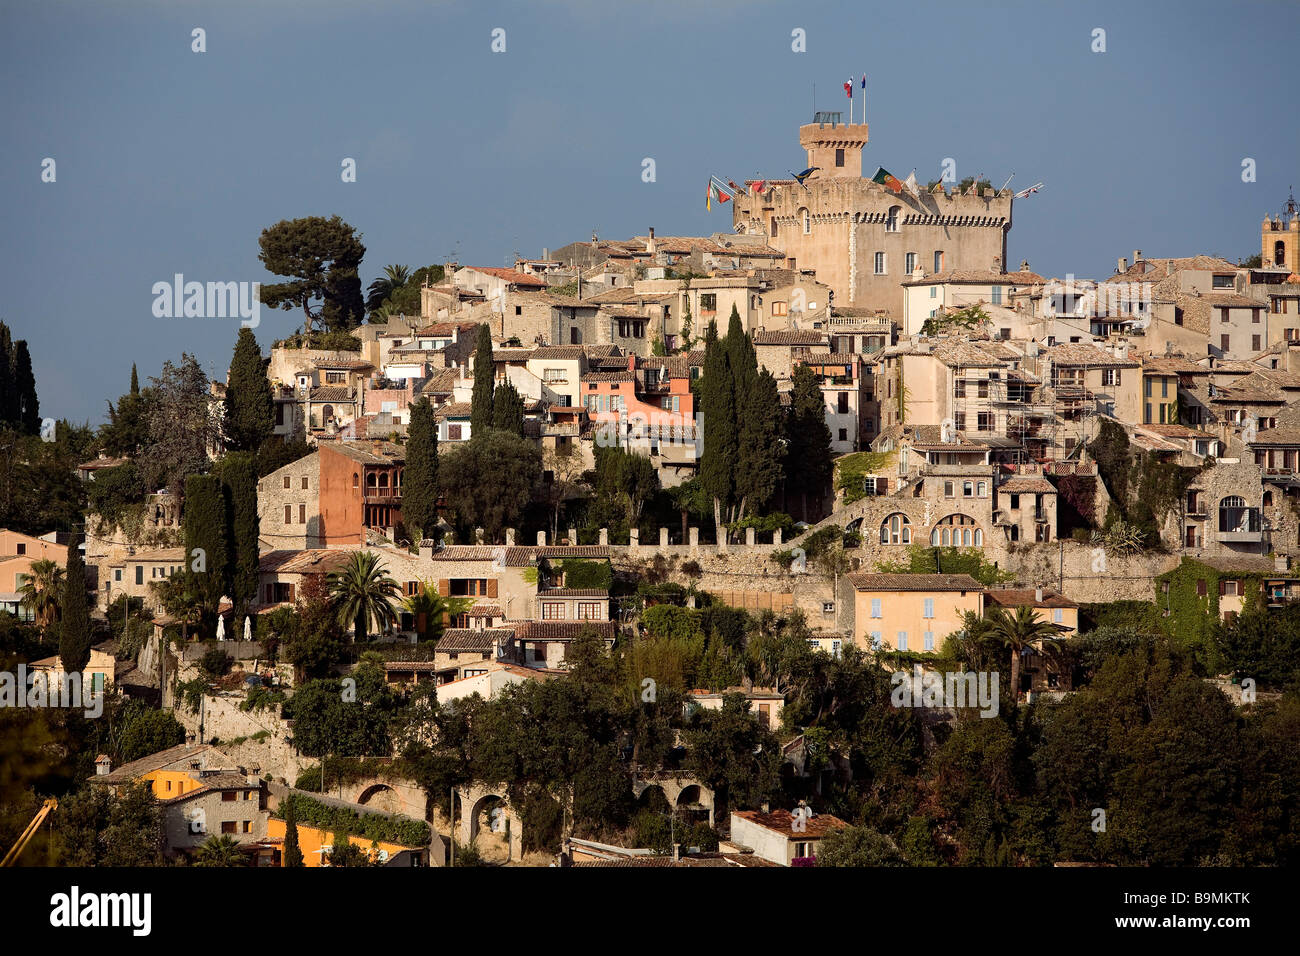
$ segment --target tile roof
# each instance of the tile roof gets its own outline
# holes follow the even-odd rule
[[[318,386],[311,389],[310,396],[311,401],[340,403],[345,402],[355,402],[355,398],[349,388],[345,386]]]
[[[480,323],[465,321],[459,322],[443,321],[426,326],[413,333],[418,337],[439,337],[450,336],[453,331],[463,332],[476,330]]]
[[[926,276],[919,280],[910,279],[903,281],[900,285],[928,285],[945,283],[958,284],[1004,284],[1022,286],[1045,283],[1045,278],[1031,271],[1020,271],[1004,273],[991,271],[978,271],[948,270]]]
[[[616,623],[609,621],[529,621],[515,623],[517,638],[522,641],[533,640],[550,640],[563,641],[576,639],[582,632],[589,629],[593,630],[601,637],[608,640],[614,637],[616,630]]]
[[[106,775],[101,775],[90,778],[93,782],[112,784],[130,782],[147,773],[162,769],[178,761],[197,756],[209,751],[217,759],[228,759],[223,753],[206,744],[195,744],[183,743],[122,765]]]
[[[1054,365],[1070,367],[1078,366],[1127,368],[1138,367],[1138,363],[1132,358],[1122,359],[1110,352],[1090,343],[1066,343],[1054,346],[1046,350],[1046,354]]]
[[[460,418],[467,419],[472,416],[472,403],[466,402],[453,402],[438,407],[434,411],[435,419],[439,419]]]
[[[790,839],[802,839],[823,837],[833,831],[847,828],[851,825],[834,815],[815,813],[800,821],[800,830],[793,830],[795,818],[790,810],[778,809],[769,813],[763,813],[759,811],[733,811],[733,815],[739,817],[771,831],[777,832]]]
[[[985,591],[984,586],[970,575],[964,574],[908,574],[856,572],[848,575],[848,579],[857,590],[876,591]]]
[[[388,465],[405,461],[405,451],[403,447],[394,443],[380,440],[360,442],[338,441],[320,444],[322,449],[328,449],[362,464]]]
[[[610,592],[606,589],[592,588],[552,588],[544,591],[539,591],[537,595],[538,599],[557,598],[608,598]]]
[[[544,346],[536,348],[532,353],[531,358],[550,360],[578,360],[584,357],[585,353],[582,346],[571,346]]]
[[[421,389],[421,395],[451,395],[455,384],[458,379],[459,369],[443,369],[428,379]]]
[[[828,341],[826,333],[811,331],[787,330],[757,330],[752,337],[754,346],[767,345],[827,345]]]
[[[280,574],[327,573],[342,569],[358,551],[355,549],[307,549],[303,550],[276,550],[263,554],[259,561],[259,572]]]
[[[548,284],[542,279],[530,274],[507,268],[485,267],[471,267],[466,268],[501,279],[513,285],[535,287],[544,289]]]
[[[605,382],[628,382],[635,381],[636,376],[633,372],[629,370],[614,372],[588,372],[582,375],[581,380],[584,382],[600,383]]]
[[[1051,608],[1077,608],[1079,605],[1052,589],[1044,588],[1041,602],[1037,597],[1037,589],[993,589],[985,592],[988,602],[1002,607],[1012,607],[1027,606]]]
[[[489,628],[485,629],[447,628],[443,632],[436,645],[436,652],[491,652],[498,643],[508,643],[515,635],[514,628]]]
[[[1270,446],[1281,446],[1300,445],[1300,427],[1280,427],[1269,429],[1257,430],[1255,440],[1247,444],[1251,445]]]
[[[1044,478],[1038,476],[1024,475],[1016,475],[997,486],[997,491],[1001,493],[1015,494],[1026,493],[1047,493],[1054,494],[1058,491],[1051,483]]]
[[[1217,437],[1209,433],[1180,424],[1145,424],[1140,427],[1145,430],[1150,431],[1167,438],[1210,439]]]

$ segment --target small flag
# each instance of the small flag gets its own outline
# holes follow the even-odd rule
[[[734,193],[738,193],[742,191],[741,189],[734,181],[728,180],[727,185],[731,188]]]
[[[844,83],[844,88],[847,96],[851,101],[853,94],[853,81],[850,76],[850,79]]]
[[[919,189],[915,174],[915,168],[903,183],[904,188],[915,198],[919,198]]]
[[[864,72],[861,79],[861,87],[865,92],[866,84],[866,77]]]
[[[711,211],[711,203],[714,192],[714,187],[711,180],[706,189],[706,211]]]
[[[1019,199],[1025,198],[1032,194],[1036,193],[1044,184],[1040,182],[1019,192],[1014,195],[1014,198]]]
[[[820,167],[809,167],[798,173],[793,174],[794,179],[801,184],[815,171],[817,171]]]
[[[756,195],[760,194],[765,190],[766,182],[765,180],[761,180],[752,183],[750,187],[752,194]]]
[[[721,190],[715,187],[715,193],[719,203],[724,203],[730,201],[732,197]]]
[[[872,179],[873,182],[883,185],[887,188],[896,193],[900,193],[903,188],[903,183],[882,167],[879,167]]]

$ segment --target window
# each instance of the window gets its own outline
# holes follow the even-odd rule
[[[906,631],[899,631],[897,635],[897,649],[900,651],[908,651],[908,635]]]
[[[874,275],[882,275],[886,274],[886,257],[884,252],[879,251],[874,254]]]
[[[1220,349],[1225,353],[1230,351],[1230,336],[1224,333],[1221,337]]]
[[[221,825],[221,832],[224,834],[236,834],[236,825],[235,821],[223,821]],[[225,795],[223,792],[223,800],[225,799]]]
[[[1261,351],[1261,336],[1257,334],[1252,336],[1252,351]]]
[[[871,647],[874,649],[879,649],[882,644],[882,633],[879,631],[872,631],[870,634]]]
[[[937,297],[937,286],[929,286],[929,297],[933,299]],[[933,315],[933,312],[930,314]]]
[[[805,235],[810,234],[811,230],[811,218],[809,210],[805,209],[801,210],[802,224],[802,230]]]
[[[891,206],[887,211],[886,228],[886,232],[899,232],[899,214],[902,208],[898,206]]]
[[[1215,274],[1212,279],[1212,289],[1234,289],[1234,275],[1229,275]]]
[[[252,832],[252,825],[251,821],[242,821],[242,832],[247,834]]]
[[[840,428],[838,431],[838,441],[842,442],[847,441],[847,428]]]
[[[873,598],[871,601],[871,618],[882,618],[882,602],[880,598]]]
[[[1245,500],[1238,496],[1228,496],[1221,500],[1219,507],[1219,526],[1218,530],[1222,533],[1244,532],[1249,533],[1260,531],[1260,515],[1257,509],[1247,507]]]
[[[923,618],[930,619],[934,618],[934,598],[925,598],[923,602]]]
[[[299,507],[298,519],[300,524],[306,524],[306,515],[305,504],[300,504]]]
[[[934,633],[931,631],[925,631],[923,637],[925,651],[935,651]]]
[[[989,412],[979,412],[977,415],[977,431],[992,431],[994,427],[993,422],[993,414]]]
[[[991,290],[991,304],[996,305],[1002,305],[1002,286],[994,285]]]
[[[944,483],[944,496],[950,498],[955,497],[954,488],[954,482],[950,480],[946,480]]]
[[[237,792],[229,790],[224,790],[221,794],[221,798],[223,802],[234,802],[237,798]]]
[[[135,568],[135,581],[136,585],[143,585],[144,581],[143,576],[144,566],[138,564]]]
[[[974,493],[974,483],[968,480],[963,482],[963,497],[973,497]]]
[[[896,513],[887,517],[880,527],[880,544],[911,544],[910,520],[904,515]]]
[[[979,481],[977,484],[977,495],[975,496],[982,498],[987,497],[987,484],[983,481]]]
[[[917,254],[914,252],[908,252],[905,256],[905,270],[909,276],[917,269]]]
[[[1063,609],[1057,608],[1052,611],[1053,617],[1053,623],[1059,624],[1063,624]]]
[[[843,148],[837,148],[835,151],[835,167],[843,167],[845,164],[845,152]]]
[[[542,620],[558,620],[566,618],[566,606],[561,602],[542,602]]]
[[[601,605],[599,602],[580,602],[577,607],[578,617],[579,620],[602,620]]]
[[[283,488],[286,490],[290,489],[291,485],[291,480],[290,476],[286,475],[283,478]]]
[[[938,273],[943,271],[944,261],[944,255],[943,251],[935,251],[933,255],[934,272]]]
[[[965,380],[959,379],[954,382],[954,397],[958,398],[962,398],[966,397],[966,384]]]
[[[773,301],[771,304],[771,314],[774,316],[786,316],[788,313],[788,303],[784,301]]]
[[[702,314],[716,313],[716,293],[705,293],[700,295],[700,307]]]
[[[284,505],[284,524],[288,525],[292,523],[292,505]]]
[[[1121,384],[1121,374],[1119,369],[1102,369],[1102,382],[1103,386],[1117,386]]]

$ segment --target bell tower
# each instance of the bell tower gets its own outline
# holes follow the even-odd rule
[[[842,112],[816,112],[812,123],[799,127],[800,144],[807,152],[807,166],[819,168],[818,178],[862,178],[862,152],[868,141],[868,125],[864,123],[858,124],[846,124],[842,122]]]
[[[1283,212],[1280,216],[1265,216],[1261,229],[1261,260],[1263,267],[1285,269],[1290,273],[1300,273],[1300,216],[1297,212],[1297,204],[1292,193]]]

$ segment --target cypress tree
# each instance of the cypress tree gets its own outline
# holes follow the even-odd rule
[[[13,427],[18,421],[18,415],[13,343],[10,330],[6,323],[0,321],[0,425]]]
[[[259,346],[251,329],[243,326],[239,332],[229,372],[224,417],[224,431],[227,447],[235,451],[257,451],[265,440],[271,436],[274,425],[274,404],[271,386],[266,374]],[[133,391],[136,386],[133,372]]]
[[[402,510],[403,521],[408,529],[415,529],[424,538],[432,537],[437,524],[438,470],[437,424],[434,409],[426,395],[411,406],[403,481]]]
[[[228,590],[227,574],[229,566],[225,499],[221,481],[216,475],[191,475],[186,479],[184,501],[184,533],[187,567],[187,573],[191,575],[200,604],[200,625],[205,638],[214,636],[220,599]]]
[[[734,471],[736,464],[737,437],[734,430],[735,416],[733,384],[726,350],[718,338],[716,323],[711,321],[706,329],[704,366],[699,388],[703,435],[699,476],[701,486],[707,496],[713,500],[716,532],[720,541],[726,533],[722,509],[730,506],[734,493]]]
[[[290,798],[285,801],[284,808],[285,835],[282,856],[282,867],[304,867],[304,860],[299,843],[299,836],[296,821],[296,809],[294,800]]]
[[[65,673],[80,673],[90,660],[91,636],[91,625],[87,600],[85,562],[78,548],[83,536],[75,531],[69,543],[61,611],[61,635],[59,653]]]
[[[14,361],[14,386],[17,404],[17,418],[22,432],[31,435],[37,434],[40,428],[39,403],[27,340],[20,340],[15,344]]]
[[[250,604],[255,600],[257,594],[259,565],[259,524],[257,498],[257,471],[255,455],[251,452],[234,452],[226,455],[221,462],[220,477],[223,488],[227,528],[229,593],[236,611],[236,624],[241,624]]]
[[[495,390],[493,402],[493,427],[500,430],[507,431],[519,437],[524,437],[523,421],[524,405],[522,397],[512,383],[508,382]]]
[[[808,500],[810,496],[817,502],[824,500],[833,469],[830,430],[825,417],[825,402],[817,376],[808,365],[800,364],[795,367],[792,377],[791,409],[786,428],[787,446],[786,468],[787,494],[797,488],[802,504],[802,520],[808,520]]]
[[[736,480],[739,503],[737,518],[743,518],[746,510],[758,512],[764,509],[775,491],[782,472],[783,455],[781,405],[775,377],[765,368],[753,377],[753,384],[746,394],[737,396],[737,407],[739,411],[739,435]]]
[[[471,427],[471,437],[483,434],[492,427],[494,416],[494,378],[495,374],[490,327],[486,324],[480,324],[473,365],[474,379],[472,398]]]

